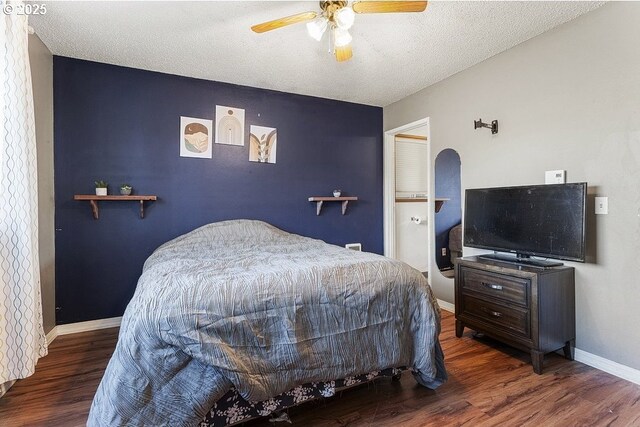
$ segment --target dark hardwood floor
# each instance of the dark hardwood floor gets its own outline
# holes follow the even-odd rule
[[[543,376],[534,374],[527,354],[486,339],[475,338],[468,329],[462,338],[455,338],[453,315],[444,311],[441,341],[445,352],[450,381],[434,391],[418,386],[407,371],[399,383],[383,378],[373,383],[345,391],[333,398],[312,402],[291,409],[287,412],[295,426],[463,426],[640,426],[640,386],[615,377],[577,362],[570,362],[555,353],[546,357]],[[0,401],[0,427],[30,426],[81,426],[85,424],[92,398],[117,340],[117,329],[103,330],[59,337],[50,345],[49,355],[40,361],[34,376],[17,382]],[[248,427],[273,425],[266,420],[255,420],[244,425]]]

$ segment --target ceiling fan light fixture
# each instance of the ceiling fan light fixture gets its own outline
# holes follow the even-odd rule
[[[327,29],[328,21],[325,17],[320,17],[322,18],[317,19],[306,24],[308,33],[311,37],[317,41],[321,40],[326,29]]]
[[[351,7],[344,7],[335,12],[334,19],[338,27],[347,30],[351,28],[354,23],[355,17],[355,13]]]
[[[355,14],[382,14],[389,13],[422,12],[426,9],[428,1],[378,0],[320,0],[320,11],[310,11],[280,18],[254,25],[250,29],[256,33],[262,33],[295,24],[305,23],[310,37],[320,42],[327,32],[326,40],[329,52],[335,55],[336,61],[341,62],[349,60],[353,55],[351,44],[352,37],[348,30],[354,25]]]
[[[337,27],[337,28],[334,29],[334,42],[336,47],[342,47],[347,45],[352,41],[352,37],[348,31],[348,30]]]

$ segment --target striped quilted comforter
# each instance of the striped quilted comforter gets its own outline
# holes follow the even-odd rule
[[[251,401],[264,400],[304,383],[341,378],[391,367],[410,366],[418,383],[434,389],[447,379],[438,338],[440,323],[439,308],[423,275],[401,262],[373,254],[348,250],[316,240],[287,233],[260,221],[238,220],[209,224],[162,245],[146,261],[134,295],[124,314],[118,343],[94,399],[88,421],[88,426],[195,426],[219,398],[233,385],[244,398]]]

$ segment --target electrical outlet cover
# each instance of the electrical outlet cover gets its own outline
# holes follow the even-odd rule
[[[608,197],[595,197],[595,214],[608,214]]]

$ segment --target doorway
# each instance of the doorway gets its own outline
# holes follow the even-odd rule
[[[431,184],[429,180],[431,151],[429,140],[429,118],[425,118],[385,132],[384,147],[384,252],[385,256],[403,261],[427,275],[431,268],[432,248],[430,236],[433,222],[434,203],[429,197],[429,189]]]

